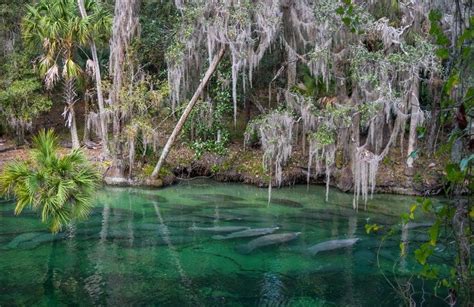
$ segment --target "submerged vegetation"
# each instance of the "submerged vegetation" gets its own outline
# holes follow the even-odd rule
[[[420,275],[450,290],[448,303],[472,304],[469,288],[472,284],[472,174],[474,155],[474,4],[470,0],[436,1],[385,0],[377,1],[341,0],[191,0],[45,0],[35,1],[23,0],[0,5],[0,154],[4,141],[27,148],[33,139],[30,160],[4,164],[0,181],[1,192],[17,200],[16,214],[29,206],[41,212],[42,219],[55,233],[75,219],[87,216],[91,205],[91,196],[100,178],[95,169],[102,169],[106,183],[161,186],[172,182],[179,176],[214,176],[220,180],[249,182],[268,187],[268,206],[272,204],[272,188],[294,183],[325,183],[325,203],[331,203],[330,185],[352,193],[352,206],[355,212],[369,209],[371,196],[378,191],[394,191],[424,196],[402,220],[402,227],[416,220],[416,213],[422,210],[437,220],[427,231],[430,237],[414,254],[423,270]],[[440,228],[450,234],[443,237],[454,242],[457,253],[451,260],[449,276],[430,266],[430,258],[438,248]],[[375,223],[367,222],[367,232],[382,231],[387,238],[393,231]],[[431,206],[432,194],[443,194],[452,200],[439,206]],[[71,154],[58,154],[59,144],[72,148]],[[80,149],[81,145],[91,150],[92,165]],[[31,137],[43,128],[54,128],[60,140],[50,131]],[[408,292],[399,291],[411,303]],[[410,251],[402,244],[402,255]]]

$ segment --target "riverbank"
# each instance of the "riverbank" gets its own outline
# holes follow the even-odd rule
[[[101,159],[101,151],[99,147],[90,146],[83,149],[90,161],[96,164],[104,179],[104,183],[109,185],[163,187],[171,185],[181,180],[188,180],[199,177],[207,177],[222,182],[235,182],[249,184],[264,188],[268,186],[270,178],[262,167],[262,153],[259,149],[251,148],[244,149],[242,144],[230,144],[227,154],[221,156],[207,152],[197,159],[193,151],[184,145],[178,145],[172,150],[159,179],[152,181],[148,179],[154,165],[150,164],[138,165],[133,171],[131,177],[121,177],[110,174],[109,169],[111,161]],[[442,192],[442,171],[435,158],[421,157],[416,161],[414,172],[408,174],[405,169],[405,164],[398,149],[394,149],[380,164],[377,176],[375,192],[408,195],[435,195]],[[281,186],[288,186],[298,184],[306,184],[308,179],[307,158],[300,147],[296,147],[288,165],[284,168]],[[350,163],[339,160],[331,175],[330,186],[335,187],[344,192],[351,192],[353,188],[353,177]],[[15,159],[26,159],[28,155],[27,147],[15,148],[10,142],[3,142],[0,146],[0,171],[4,164]],[[326,176],[316,174],[316,170],[312,168],[309,178],[309,184],[325,184]],[[60,152],[67,152],[70,148],[62,147]],[[272,186],[277,186],[274,178]]]

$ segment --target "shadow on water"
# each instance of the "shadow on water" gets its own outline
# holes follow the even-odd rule
[[[380,243],[376,236],[367,236],[364,227],[366,222],[394,225],[399,221],[399,215],[410,207],[410,198],[387,195],[376,197],[374,202],[369,202],[368,211],[353,212],[350,205],[350,195],[332,191],[329,204],[324,201],[324,188],[304,186],[275,190],[273,200],[268,206],[265,190],[243,185],[200,182],[196,184],[184,184],[159,190],[146,190],[127,188],[107,188],[97,193],[96,206],[88,220],[77,222],[58,235],[51,235],[39,221],[36,213],[30,212],[20,217],[14,216],[12,202],[3,202],[0,214],[0,305],[163,305],[167,306],[188,305],[221,306],[225,305],[294,306],[398,306],[402,303],[382,275],[382,271],[391,279],[406,280],[419,269],[412,258],[408,257],[400,261],[400,241],[405,240],[411,250],[426,239],[422,224],[406,227],[385,243],[379,254],[381,267],[377,268],[377,253]],[[426,293],[425,304],[432,306],[441,305],[439,300]],[[296,240],[279,240],[278,235],[300,232]],[[329,244],[328,241],[342,242],[358,237],[357,243],[350,245]],[[439,252],[435,259],[441,261],[450,254],[446,252]],[[249,253],[238,253],[241,246],[251,247]],[[312,257],[308,250],[318,244],[317,253]],[[241,233],[226,232],[230,229],[240,229]],[[421,286],[420,282],[414,279],[414,286]],[[417,293],[414,300],[421,301]],[[394,269],[394,261],[400,264]]]

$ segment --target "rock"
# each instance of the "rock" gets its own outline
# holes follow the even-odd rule
[[[347,167],[343,169],[342,169],[340,173],[340,176],[337,178],[336,185],[341,191],[346,192],[350,191],[353,187],[353,176],[352,172],[351,167]]]
[[[414,167],[406,167],[405,170],[405,172],[404,172],[406,176],[411,177],[413,177],[415,175],[415,171]]]
[[[145,181],[145,185],[147,186],[154,187],[162,187],[163,185],[163,180],[162,180],[158,178],[159,179],[148,179]]]
[[[344,153],[342,149],[340,149],[336,151],[335,156],[335,164],[338,169],[342,169],[342,168],[344,165]]]
[[[88,140],[89,141],[85,141],[84,144],[88,149],[96,149],[100,147],[101,145],[101,144]]]
[[[105,183],[109,185],[113,185],[124,186],[130,185],[130,181],[126,178],[122,177],[117,177],[105,176],[104,179]]]
[[[61,147],[66,148],[72,148],[72,142],[70,141],[61,141],[60,144]]]

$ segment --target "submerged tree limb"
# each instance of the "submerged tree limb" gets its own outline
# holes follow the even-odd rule
[[[219,51],[215,56],[213,60],[210,64],[205,74],[205,75],[194,94],[180,118],[168,140],[163,150],[159,160],[151,176],[152,180],[157,178],[161,168],[162,167],[169,152],[175,140],[179,134],[186,120],[190,114],[193,108],[202,92],[204,88],[215,71],[225,52],[227,46],[222,45]]]

